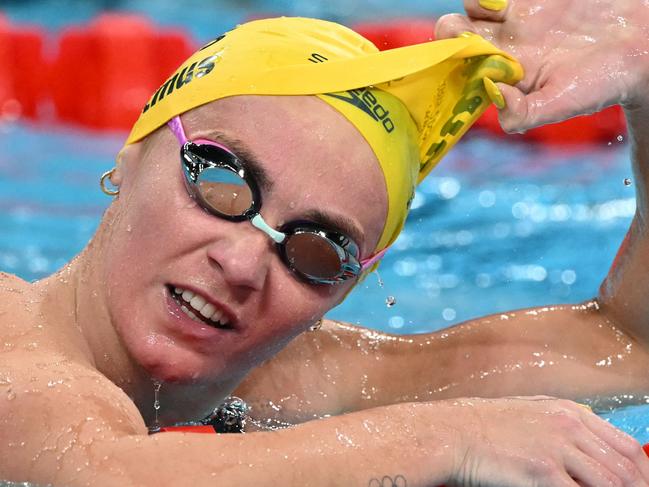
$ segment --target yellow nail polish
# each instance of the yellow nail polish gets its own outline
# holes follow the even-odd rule
[[[479,0],[480,6],[488,10],[495,11],[501,11],[506,8],[508,3],[507,0]]]
[[[502,94],[497,86],[492,80],[488,78],[484,78],[483,83],[486,91],[491,101],[495,104],[497,108],[501,110],[506,107],[506,103],[504,98]]]

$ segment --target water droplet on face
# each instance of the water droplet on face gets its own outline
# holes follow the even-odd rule
[[[622,135],[618,135],[617,137],[617,141],[619,142],[623,142],[624,140],[624,136]]]
[[[628,187],[629,186],[631,186],[632,182],[633,181],[629,178],[625,178],[624,181],[624,185]]]
[[[7,397],[6,395],[8,401],[14,400],[16,396],[16,394],[10,387],[7,392]]]
[[[129,226],[128,224],[126,230],[128,233],[132,232],[132,227],[129,223]]]
[[[390,308],[396,305],[396,298],[393,296],[388,296],[386,299],[386,305],[389,309]]]

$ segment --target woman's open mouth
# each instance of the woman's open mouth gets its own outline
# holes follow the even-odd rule
[[[220,310],[212,304],[207,302],[203,297],[191,291],[169,285],[167,287],[171,296],[178,304],[182,312],[186,314],[191,319],[199,323],[208,325],[215,328],[224,329],[234,329],[229,324],[229,318]]]

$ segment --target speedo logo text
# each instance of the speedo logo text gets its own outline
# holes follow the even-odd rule
[[[386,132],[390,133],[395,129],[395,125],[389,115],[389,111],[384,108],[379,102],[374,94],[367,88],[348,90],[345,94],[331,93],[325,95],[345,101],[362,110],[376,121],[382,124]]]

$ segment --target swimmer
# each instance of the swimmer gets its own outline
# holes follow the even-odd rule
[[[639,188],[639,215],[598,300],[570,308],[514,312],[465,324],[440,334],[397,337],[322,319],[375,264],[400,230],[414,186],[460,136],[480,110],[475,93],[487,96],[483,82],[501,107],[504,125],[512,131],[596,109],[601,104],[624,103],[635,143],[634,166],[643,175],[646,109],[643,49],[636,46],[632,63],[626,44],[646,42],[647,8],[636,1],[520,0],[496,12],[465,1],[469,16],[445,18],[438,26],[443,37],[476,30],[516,56],[512,57],[473,35],[381,56],[345,28],[319,21],[284,19],[245,24],[198,52],[150,99],[103,187],[115,197],[89,247],[58,273],[34,284],[3,274],[0,284],[0,473],[5,480],[69,486],[228,485],[340,485],[649,486],[649,463],[638,443],[574,402],[541,396],[496,398],[503,395],[551,393],[572,398],[646,390],[647,353],[643,343],[643,216],[647,195]],[[298,424],[281,430],[214,435],[168,432],[148,435],[149,428],[203,418],[233,393],[251,404],[250,417],[263,429],[265,419]],[[575,105],[570,83],[538,103],[555,71],[559,77],[593,77],[587,89],[591,102]],[[553,370],[526,365],[535,352],[557,361]],[[202,90],[212,73],[227,73],[219,89]],[[580,42],[599,47],[602,57],[584,56]],[[426,117],[431,100],[448,118]],[[503,370],[482,381],[474,371]],[[420,130],[442,120],[439,131]],[[604,368],[592,360],[612,357]],[[298,52],[301,62],[284,61]],[[452,115],[459,105],[461,124]]]

